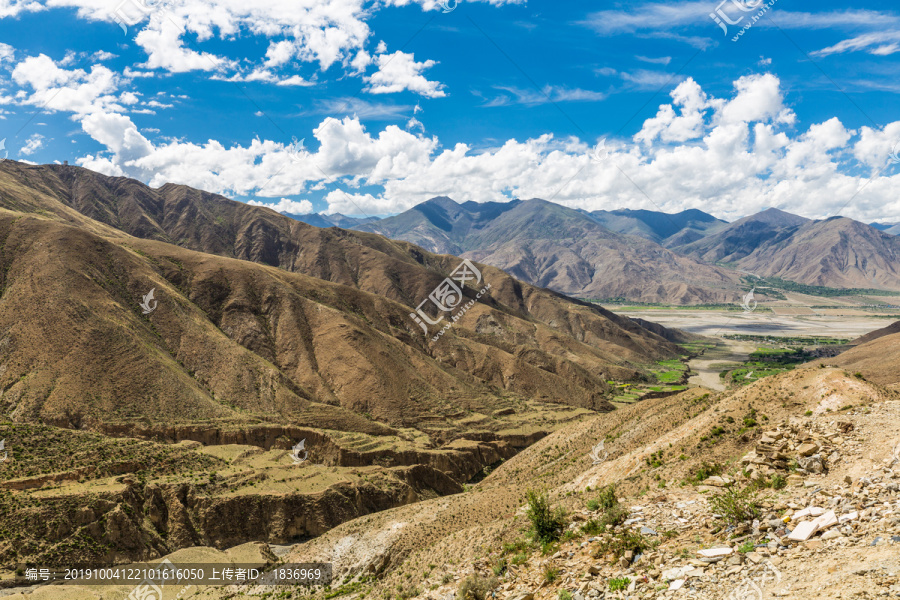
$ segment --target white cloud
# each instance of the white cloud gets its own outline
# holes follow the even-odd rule
[[[15,17],[24,12],[37,12],[44,9],[40,2],[32,0],[0,0],[0,18],[9,17]]]
[[[0,43],[0,63],[5,62],[11,62],[10,59],[14,58],[15,51],[14,47],[8,44]]]
[[[214,140],[200,144],[174,139],[153,145],[140,134],[126,115],[97,113],[84,119],[83,129],[108,150],[78,162],[104,172],[134,176],[156,186],[172,181],[220,193],[280,197],[295,196],[326,188],[330,212],[377,214],[397,213],[436,195],[447,195],[458,201],[493,201],[537,197],[584,209],[641,208],[674,211],[697,207],[725,218],[736,218],[773,205],[811,217],[827,217],[849,203],[841,214],[867,221],[900,213],[900,168],[891,166],[881,172],[900,140],[900,121],[878,129],[849,130],[836,117],[800,127],[784,99],[779,79],[768,73],[740,77],[727,97],[714,97],[689,78],[671,92],[671,102],[660,107],[632,139],[608,139],[609,158],[600,162],[590,160],[590,143],[573,137],[557,138],[550,134],[524,140],[511,139],[491,149],[475,151],[465,143],[443,148],[437,139],[391,125],[369,132],[356,117],[326,118],[312,132],[317,150],[292,151],[286,142],[257,139],[246,145],[226,147]]]
[[[39,134],[32,134],[26,141],[25,145],[19,150],[22,155],[31,155],[43,146],[43,136]]]
[[[512,104],[537,105],[548,103],[576,101],[600,101],[606,98],[606,94],[599,92],[577,88],[568,88],[560,86],[545,85],[541,90],[531,89],[522,89],[510,86],[496,86],[496,89],[502,90],[508,93],[491,99],[483,105],[489,107],[506,106]]]
[[[298,75],[294,75],[276,82],[276,85],[281,86],[299,86],[306,87],[315,85],[314,83],[306,80]]]
[[[413,54],[397,51],[392,54],[379,54],[374,60],[379,69],[367,78],[368,84],[367,91],[374,94],[395,93],[408,90],[430,98],[444,97],[443,85],[438,82],[427,80],[421,73],[436,64],[434,60],[427,60],[423,62],[416,62]]]
[[[889,55],[900,51],[900,28],[891,30],[872,32],[856,36],[812,53],[816,56],[822,57],[834,54],[858,51],[865,51],[871,54],[881,56]]]
[[[71,112],[78,116],[94,112],[111,110],[118,111],[124,110],[115,94],[119,83],[117,75],[109,69],[100,65],[94,65],[89,72],[79,69],[67,70],[59,68],[54,61],[44,54],[34,57],[28,57],[17,64],[11,75],[13,81],[23,88],[15,97],[15,104],[39,106],[44,110]],[[32,90],[30,94],[26,92],[25,87]]]
[[[251,200],[246,203],[252,205],[270,208],[280,213],[303,215],[313,212],[313,204],[308,200],[303,200],[297,201],[286,198],[282,198],[276,203],[268,203],[255,200]]]

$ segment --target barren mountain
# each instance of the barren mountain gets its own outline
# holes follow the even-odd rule
[[[642,365],[682,353],[679,348],[631,320],[517,281],[497,269],[481,266],[484,282],[492,287],[437,343],[427,339],[409,314],[460,263],[458,258],[432,255],[408,243],[388,241],[376,235],[312,227],[273,212],[181,186],[152,189],[132,180],[105,177],[77,167],[32,167],[7,161],[0,165],[0,204],[8,210],[2,216],[4,291],[0,304],[3,411],[19,420],[41,420],[67,426],[143,417],[162,421],[276,416],[290,423],[366,430],[361,413],[394,425],[418,421],[423,415],[471,410],[488,413],[507,406],[506,394],[605,410],[606,379],[628,379],[641,373]],[[152,288],[159,308],[144,316],[137,305]],[[463,295],[474,300],[476,291],[467,287]]]
[[[599,210],[588,212],[590,216],[605,227],[615,232],[643,237],[669,248],[689,243],[725,228],[729,224],[697,209],[690,209],[674,214],[645,210],[620,209],[611,211]]]
[[[301,525],[300,509],[307,509],[307,523],[347,509],[347,499],[332,489],[303,504],[282,493],[277,507],[248,492],[236,494],[235,471],[267,470],[282,475],[271,452],[234,460],[238,467],[215,464],[206,448],[138,446],[138,453],[198,469],[222,468],[226,474],[207,483],[185,485],[180,493],[162,479],[146,484],[129,477],[120,483],[97,482],[88,511],[72,509],[73,484],[42,493],[11,492],[1,496],[9,510],[0,513],[0,527],[10,527],[17,516],[45,532],[44,539],[22,536],[20,559],[63,562],[96,546],[122,553],[145,549],[151,555],[168,545],[184,549],[167,556],[173,563],[253,561],[263,565],[284,561],[332,563],[335,580],[331,587],[303,591],[313,600],[377,598],[432,600],[468,597],[465,590],[475,590],[481,598],[556,600],[560,598],[674,598],[779,597],[811,600],[885,596],[896,591],[897,553],[890,540],[900,532],[896,516],[898,457],[892,455],[900,413],[897,393],[833,368],[813,368],[784,373],[727,393],[708,393],[701,389],[635,404],[613,414],[585,419],[560,429],[500,465],[488,477],[459,493],[394,507],[344,523],[312,539],[288,547],[250,544],[224,550],[208,547],[242,529],[256,529],[265,541]],[[10,600],[125,597],[128,587],[84,585],[14,589]],[[289,597],[291,589],[253,584],[244,586],[203,586],[186,589],[186,598]],[[400,477],[359,469],[355,477],[368,479],[365,501],[380,487],[384,505],[405,486]],[[92,531],[101,544],[51,543],[63,531],[76,541]],[[547,512],[529,511],[527,492],[545,493]],[[598,440],[606,443],[598,458]]]
[[[702,238],[673,248],[679,252],[709,263],[734,263],[768,244],[785,239],[809,220],[774,208],[770,208],[764,211],[741,219],[730,224],[726,227]]]
[[[812,221],[773,208],[737,221],[724,229],[694,242],[674,247],[677,251],[707,262],[727,263],[736,268],[764,277],[775,277],[804,284],[837,288],[870,288],[894,290],[900,289],[900,238],[851,219],[835,217],[822,221]]]
[[[478,204],[471,202],[459,205],[447,198],[435,198],[397,216],[360,227],[392,237],[409,240],[438,252],[452,251],[502,269],[520,279],[573,296],[589,298],[624,298],[637,301],[688,304],[734,301],[738,297],[735,274],[676,254],[647,239],[615,233],[601,225],[589,214],[541,200]]]
[[[578,297],[597,298],[623,298],[647,302],[687,304],[730,302],[737,298],[735,276],[727,271],[679,255],[643,238],[613,233],[576,211],[540,200],[529,200],[502,214],[469,238],[469,246],[474,248],[463,255],[503,269],[516,277]]]
[[[479,203],[469,201],[459,205],[448,197],[437,197],[420,204],[398,215],[375,222],[353,227],[357,230],[378,233],[392,239],[400,239],[412,242],[433,252],[441,253],[460,254],[473,248],[468,238],[486,227],[497,217],[507,211],[516,208],[522,201],[516,200],[506,203],[489,202]]]
[[[872,332],[853,341],[854,347],[826,361],[829,364],[833,364],[855,372],[863,372],[865,376],[878,383],[900,389],[900,337],[900,320],[884,328]]]
[[[806,223],[784,238],[769,241],[738,261],[740,268],[762,276],[773,276],[805,284],[841,288],[868,288],[900,290],[900,237],[879,231],[865,224],[846,218],[835,217],[827,220]]]
[[[322,214],[316,213],[300,214],[282,213],[296,220],[318,227],[337,227],[350,229],[365,223],[379,221],[377,217],[365,217],[359,218],[343,215],[339,213],[331,214]]]

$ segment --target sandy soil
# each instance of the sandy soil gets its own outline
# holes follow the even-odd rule
[[[691,370],[698,373],[688,379],[688,383],[705,387],[718,391],[723,391],[727,388],[719,376],[721,370],[720,365],[723,363],[748,361],[750,353],[756,350],[756,345],[752,343],[738,340],[719,339],[720,345],[713,349],[706,350],[704,354],[690,361]]]
[[[621,312],[625,316],[637,317],[702,335],[717,337],[727,334],[771,335],[776,336],[811,335],[845,338],[855,338],[888,325],[892,321],[865,315],[857,316],[799,315],[776,315],[770,312],[744,312],[705,310],[674,310],[649,310]]]

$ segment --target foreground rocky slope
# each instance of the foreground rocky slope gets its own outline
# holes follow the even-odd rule
[[[750,592],[791,599],[873,597],[897,594],[897,551],[900,467],[895,449],[900,437],[900,396],[839,369],[815,367],[763,379],[734,393],[709,394],[697,388],[671,398],[653,399],[561,429],[503,463],[469,491],[395,508],[344,523],[315,539],[294,546],[282,559],[332,561],[337,578],[330,591],[313,589],[312,597],[454,599],[464,590],[486,589],[502,599],[615,598],[745,598]],[[530,542],[523,495],[529,489],[548,492],[551,503],[567,511],[560,540],[542,545]],[[187,597],[307,597],[309,593],[298,589],[246,586],[190,590]],[[746,504],[755,512],[742,516],[714,501],[729,490],[747,491]],[[112,598],[124,591],[97,587],[78,590],[83,598]],[[43,598],[58,598],[65,588],[41,588]]]

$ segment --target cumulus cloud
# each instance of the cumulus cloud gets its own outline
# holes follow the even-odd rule
[[[35,57],[28,57],[18,63],[11,73],[12,80],[22,88],[12,101],[17,104],[38,106],[45,110],[70,112],[78,116],[100,111],[116,110],[123,111],[124,109],[115,94],[119,84],[119,78],[113,71],[101,65],[94,65],[89,72],[81,69],[66,70],[61,68],[48,56],[41,54]]]
[[[367,91],[374,94],[394,93],[408,90],[429,98],[444,97],[443,85],[437,82],[427,80],[421,73],[436,64],[434,60],[427,60],[423,62],[416,62],[413,54],[397,51],[392,54],[381,54],[375,57],[374,61],[379,69],[367,78],[368,84]]]
[[[25,155],[31,155],[43,146],[43,136],[39,134],[32,134],[26,141],[26,142],[20,150],[20,154]]]
[[[172,181],[226,194],[284,197],[325,189],[329,211],[353,214],[386,214],[400,212],[434,196],[447,195],[458,201],[498,201],[537,197],[588,210],[626,207],[673,211],[696,207],[725,218],[738,218],[772,205],[819,219],[835,213],[869,221],[900,212],[896,190],[900,184],[900,169],[887,161],[900,142],[900,121],[879,128],[848,129],[837,117],[801,126],[785,102],[779,79],[765,72],[738,78],[727,97],[715,97],[690,78],[672,90],[670,97],[631,139],[609,139],[607,159],[591,160],[592,140],[545,135],[523,140],[511,139],[494,148],[476,151],[465,143],[443,148],[438,139],[391,125],[369,132],[357,117],[326,118],[311,133],[317,142],[298,152],[280,142],[256,139],[248,144],[225,147],[214,139],[202,144],[176,140],[154,145],[144,138],[125,115],[95,113],[84,120],[84,130],[108,150],[80,161],[85,166],[114,174],[128,174],[156,186]]]
[[[246,202],[251,205],[270,208],[280,213],[301,215],[311,213],[313,209],[312,203],[308,200],[303,200],[297,201],[286,198],[282,198],[276,203],[270,203],[254,200]]]

